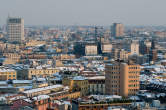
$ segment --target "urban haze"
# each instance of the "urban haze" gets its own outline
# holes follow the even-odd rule
[[[83,25],[109,25],[114,22],[123,22],[124,24],[133,25],[166,25],[165,21],[166,17],[166,16],[165,12],[166,8],[165,6],[166,2],[165,0],[0,0],[0,24],[2,25],[6,21],[6,17],[9,15],[14,16],[18,16],[22,17],[26,20],[25,24],[28,25],[76,25],[74,24]]]
[[[166,2],[163,0],[0,0],[0,110],[166,110],[166,21],[165,6]]]

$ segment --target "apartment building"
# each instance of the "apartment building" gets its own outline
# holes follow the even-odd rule
[[[118,59],[123,60],[127,60],[128,58],[129,53],[123,49],[113,49],[112,51],[111,58],[115,59],[116,61]]]
[[[45,77],[49,76],[50,77],[54,74],[58,72],[59,72],[59,70],[55,68],[50,68],[39,66],[40,67],[33,68],[29,68],[25,69],[17,70],[18,75],[18,79],[32,79],[34,77]]]
[[[9,17],[7,20],[7,25],[8,37],[10,42],[22,42],[24,39],[24,20],[21,18],[13,18]]]
[[[94,94],[92,95],[97,94],[103,94],[101,95],[105,94],[105,76],[95,76],[93,77],[88,77],[89,87],[89,94]]]
[[[95,44],[87,44],[85,47],[85,53],[87,56],[90,55],[97,55],[98,54],[97,45]]]
[[[79,76],[74,77],[71,81],[70,79],[70,90],[74,91],[72,92],[76,91],[80,91],[80,96],[86,96],[88,93],[88,84],[89,86],[88,81],[85,77]]]
[[[111,95],[118,95],[126,97],[131,95],[135,95],[136,93],[139,89],[139,80],[140,70],[140,66],[136,64],[132,64],[119,61],[115,61],[109,64],[106,64],[106,68],[105,72],[106,72],[105,76],[106,76],[105,86],[105,90],[106,94]]]

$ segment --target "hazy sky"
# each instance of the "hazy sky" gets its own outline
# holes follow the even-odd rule
[[[64,24],[65,25],[71,25],[75,24],[82,25],[109,25],[113,23],[114,22],[121,22],[125,24],[126,25],[166,25],[166,0],[0,0],[0,23],[1,25],[6,23],[6,19],[8,15],[13,16],[19,16],[24,18],[26,26],[27,25],[48,25],[46,24],[60,25]]]

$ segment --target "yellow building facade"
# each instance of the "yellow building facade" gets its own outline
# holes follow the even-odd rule
[[[17,79],[17,74],[15,70],[11,69],[7,69],[1,68],[0,71],[0,80],[7,80],[11,79],[12,80]]]
[[[81,76],[77,76],[71,79],[65,78],[64,78],[62,82],[63,85],[65,86],[69,86],[70,90],[70,92],[73,92],[80,91],[80,96],[86,96],[88,93],[89,92],[88,89],[89,84],[88,79],[85,78]]]
[[[42,77],[51,76],[56,73],[60,71],[59,70],[55,68],[29,68],[28,71],[28,79],[32,79],[32,77]]]

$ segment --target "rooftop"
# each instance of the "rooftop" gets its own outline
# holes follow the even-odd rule
[[[50,86],[39,88],[33,89],[22,92],[26,94],[31,93],[38,92],[48,90],[57,88],[61,88],[65,86],[62,85],[52,85],[54,86]]]
[[[92,80],[97,79],[95,80],[100,79],[105,79],[105,76],[95,76],[93,77],[87,77],[87,79]]]
[[[86,78],[82,76],[76,76],[72,79],[75,80],[86,80]]]

